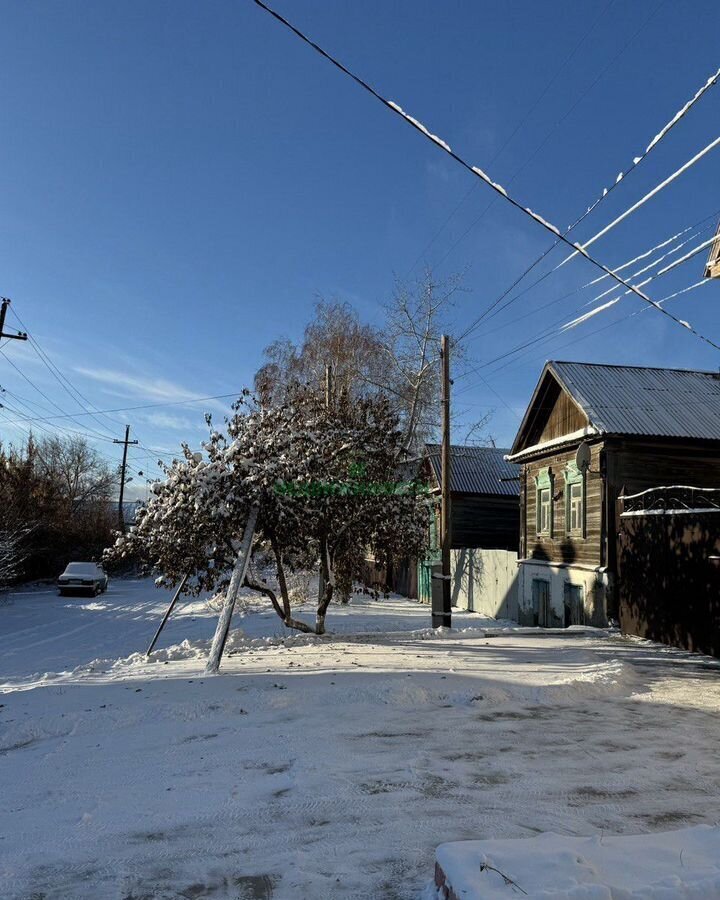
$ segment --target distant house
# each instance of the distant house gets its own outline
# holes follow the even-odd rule
[[[454,606],[498,617],[515,618],[517,611],[516,585],[517,577],[517,554],[519,542],[519,468],[505,460],[507,450],[497,448],[453,445],[451,449],[451,548],[452,602]],[[439,499],[441,488],[441,449],[439,444],[426,444],[422,472],[438,502],[431,522],[427,556],[418,562],[418,599],[430,603],[433,587],[432,573],[440,573],[439,520]],[[436,580],[435,589],[441,583]]]
[[[720,647],[720,373],[568,362],[548,362],[544,368],[507,460],[521,465],[520,500],[519,622],[544,625],[605,624],[609,617],[619,618],[624,631],[716,653]]]
[[[517,615],[516,587],[519,532],[519,468],[505,460],[506,449],[454,445],[451,449],[451,540],[452,602],[454,606],[498,617],[513,618]],[[421,458],[403,466],[401,481],[419,477],[428,483],[433,510],[427,537],[427,551],[423,558],[408,560],[387,570],[381,569],[371,560],[366,561],[365,583],[377,588],[387,587],[396,592],[430,604],[433,590],[438,590],[441,582],[431,576],[441,572],[439,538],[441,475],[440,444],[426,444]]]

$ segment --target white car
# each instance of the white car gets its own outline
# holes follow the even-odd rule
[[[70,562],[63,573],[59,576],[58,581],[59,595],[65,595],[77,592],[88,592],[95,596],[105,591],[108,585],[108,577],[100,565],[94,562]]]

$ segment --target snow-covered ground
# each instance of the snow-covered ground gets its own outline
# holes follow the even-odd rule
[[[96,599],[60,598],[50,589],[15,594],[11,605],[0,606],[0,897],[9,900],[184,898],[417,898],[433,874],[434,849],[443,841],[523,837],[547,831],[570,835],[633,834],[714,822],[720,817],[720,674],[715,661],[602,633],[549,634],[504,629],[474,614],[457,613],[452,633],[432,633],[427,607],[400,599],[377,602],[358,596],[349,607],[332,606],[327,621],[334,634],[322,638],[290,635],[263,600],[253,600],[239,616],[220,676],[205,678],[202,668],[216,617],[202,600],[179,606],[150,661],[143,656],[169,598],[147,581],[114,581],[108,593]]]
[[[466,841],[441,845],[435,854],[442,874],[439,894],[451,892],[463,900],[511,900],[523,893],[538,900],[667,900],[706,900],[720,896],[720,826],[697,825],[665,832],[634,835],[575,837],[546,833],[533,837],[505,840]],[[426,893],[434,900],[438,895],[431,887]]]

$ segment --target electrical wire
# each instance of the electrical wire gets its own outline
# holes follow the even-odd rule
[[[535,112],[563,70],[571,61],[601,20],[607,15],[615,0],[609,0],[606,6],[594,20],[583,36],[570,53],[561,64],[547,83],[533,104],[490,160],[488,165],[493,165],[497,159],[501,156],[521,129]],[[420,261],[439,237],[450,222],[474,192],[479,188],[475,183],[470,186],[468,190],[451,212],[438,230],[425,246],[408,271],[407,279]],[[475,219],[469,230],[475,227],[495,202],[494,198],[483,210],[479,217]],[[438,265],[442,264],[449,254],[468,232],[465,232],[459,241],[454,244]],[[510,185],[522,171],[523,165],[514,174],[510,180]]]
[[[554,235],[573,250],[579,250],[587,260],[630,290],[646,303],[652,306],[676,324],[692,333],[699,339],[720,351],[720,345],[695,329],[690,323],[680,319],[660,306],[648,296],[630,284],[590,254],[584,249],[570,240],[554,225],[510,195],[501,185],[495,182],[480,168],[472,165],[452,150],[444,140],[432,133],[416,119],[407,113],[397,104],[386,99],[365,81],[350,70],[261,0],[254,0],[255,3],[292,32],[390,110],[401,117],[409,125],[445,152],[464,168],[483,181],[500,196],[504,197],[506,201]]]
[[[561,351],[586,339],[608,330],[634,317],[639,314],[647,311],[648,307],[643,307],[623,317],[617,319],[591,331],[581,334],[557,347],[557,351]],[[665,303],[696,289],[710,283],[710,279],[703,279],[680,290],[674,292],[658,301],[661,303]],[[488,373],[488,378],[497,374],[510,365],[512,361],[507,362]],[[684,405],[692,404],[692,400],[685,400]],[[551,336],[545,340],[551,339]]]
[[[573,289],[538,306],[533,306],[521,315],[516,315],[493,328],[483,330],[483,336],[487,337],[530,317],[534,316],[600,282],[608,276],[603,275]],[[668,256],[677,252],[690,241],[697,237],[709,228],[715,228],[715,223],[720,210],[708,219],[715,217],[713,221],[701,228],[688,238],[680,242],[665,253],[640,270],[629,277],[633,278],[659,263]],[[651,248],[619,266],[615,267],[615,271],[619,271],[638,261],[645,259],[655,251],[665,247],[678,237],[697,227],[707,220],[703,219]],[[612,287],[588,301],[584,305],[590,305],[616,289]],[[487,321],[499,314],[505,308],[504,304],[488,316]],[[534,286],[534,282],[517,295],[518,299]],[[456,376],[456,380],[466,376],[462,375]]]
[[[13,361],[4,350],[0,349],[0,353],[18,373],[36,391],[56,409],[62,414],[56,418],[68,418],[81,428],[85,428],[87,434],[103,440],[113,440],[112,437],[92,429],[77,421],[76,416],[84,415],[88,413],[81,413],[69,414],[58,404],[54,401],[25,374]]]
[[[97,418],[93,411],[97,411],[92,403],[70,380],[58,367],[42,347],[29,328],[19,316],[14,307],[11,307],[11,312],[28,336],[29,341],[34,351],[72,400],[82,408],[84,413],[89,413],[97,424],[102,428],[108,427]],[[107,421],[124,428],[124,424],[106,417]]]
[[[478,368],[482,369],[515,355],[532,346],[550,339],[583,323],[595,315],[605,311],[631,292],[627,291],[623,294],[570,322],[563,322],[567,315],[547,327],[544,331],[489,360],[482,363]],[[658,277],[662,277],[679,266],[687,262],[699,253],[707,246],[708,242],[703,242],[702,244],[640,283],[637,287],[643,287]],[[582,306],[577,308],[574,312],[580,312],[590,304],[606,295],[607,291]],[[478,369],[476,368],[470,371],[479,375]],[[669,298],[657,302],[662,304]],[[636,277],[636,273],[628,277]],[[465,393],[464,389],[458,393]]]
[[[554,125],[541,142],[530,155],[513,174],[508,184],[512,185],[519,176],[545,146],[550,138],[613,66],[618,59],[623,55],[638,36],[657,15],[666,0],[662,0],[651,12],[620,50],[601,71],[597,77],[577,99],[563,116]],[[437,264],[439,268],[456,248],[471,233],[498,199],[494,197],[480,214],[450,247]],[[587,210],[585,214],[572,225],[568,232],[593,211],[600,201],[596,200]],[[555,247],[555,243],[535,263],[528,267],[526,275]],[[619,182],[619,178],[607,192],[608,194]],[[629,174],[634,165],[625,174]],[[600,199],[604,199],[606,195],[601,195]]]
[[[191,403],[234,398],[238,398],[241,394],[243,390],[239,390],[227,394],[190,398],[182,400],[162,402],[158,403],[139,405],[102,410],[98,410],[99,413],[109,413],[151,409],[161,407],[187,404]],[[33,420],[36,421],[51,421],[64,418],[71,418],[74,416],[91,415],[87,412],[85,413],[80,413],[56,415]]]

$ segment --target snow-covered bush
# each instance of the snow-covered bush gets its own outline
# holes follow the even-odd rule
[[[0,592],[7,590],[18,577],[23,557],[23,542],[29,532],[27,528],[18,527],[10,529],[0,529]]]

